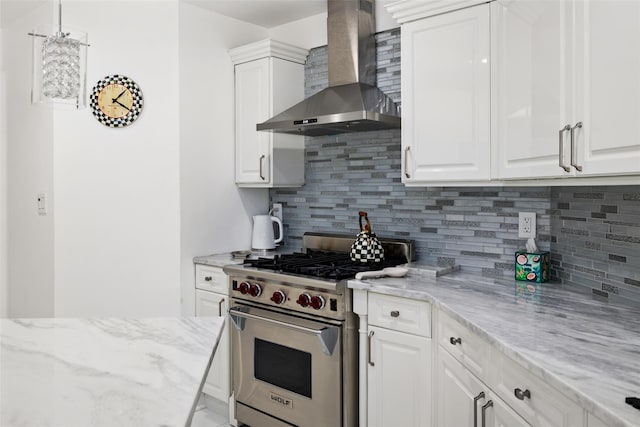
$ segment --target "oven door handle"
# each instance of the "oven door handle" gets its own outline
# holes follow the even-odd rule
[[[244,319],[251,319],[268,323],[293,330],[317,336],[322,346],[323,353],[330,356],[333,355],[339,335],[339,328],[327,325],[318,329],[310,328],[266,317],[255,315],[243,310],[242,307],[233,307],[229,309],[229,314],[232,321],[237,330],[242,331],[244,328]]]

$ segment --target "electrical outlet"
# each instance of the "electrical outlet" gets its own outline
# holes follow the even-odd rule
[[[281,203],[274,203],[272,209],[272,215],[279,218],[282,222],[283,218],[283,208]]]
[[[536,238],[536,214],[531,212],[519,212],[519,238]]]
[[[42,216],[47,215],[47,197],[46,193],[41,193],[37,194],[37,209],[38,215]]]

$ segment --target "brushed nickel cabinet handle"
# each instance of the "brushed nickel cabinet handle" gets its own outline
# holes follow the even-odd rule
[[[519,388],[515,388],[517,389],[514,389],[514,394],[516,398],[520,400],[524,400],[526,398],[531,398],[531,394],[529,390],[528,389],[524,390],[524,391]]]
[[[489,400],[486,404],[482,406],[482,422],[481,426],[484,427],[486,427],[486,411],[488,408],[493,406],[493,404],[492,400]]]
[[[408,171],[408,160],[410,148],[410,146],[406,146],[408,147],[405,147],[404,167],[405,177],[407,178],[411,178],[411,176]]]
[[[563,128],[559,130],[559,167],[563,168],[566,172],[570,172],[571,171],[570,167],[569,167],[565,165],[564,152],[564,133],[571,130],[571,126],[568,124],[563,127]]]
[[[477,427],[477,404],[479,400],[484,398],[485,397],[485,393],[483,391],[478,394],[478,395],[474,397],[474,415],[473,426],[476,427]]]
[[[222,316],[223,311],[222,306],[225,300],[223,297],[219,302],[218,304],[219,306],[219,317],[223,317]]]
[[[368,362],[370,366],[375,366],[374,362],[371,359],[371,352],[372,342],[372,338],[374,334],[374,331],[370,331],[368,335]]]
[[[400,313],[399,311],[395,310],[390,312],[390,316],[395,318],[399,317]]]
[[[583,170],[582,166],[577,164],[577,148],[575,144],[575,137],[574,135],[576,128],[583,128],[583,123],[579,121],[576,125],[571,128],[570,133],[571,162],[570,163],[576,170],[581,172]]]
[[[262,181],[263,180],[264,182],[265,178],[263,175],[263,160],[264,160],[266,156],[264,154],[260,156],[259,161],[259,175]]]

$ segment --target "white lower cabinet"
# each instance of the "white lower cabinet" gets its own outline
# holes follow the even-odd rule
[[[507,356],[476,331],[442,310],[435,310],[427,301],[391,296],[354,289],[354,311],[360,318],[360,427],[430,426],[448,427],[583,427],[587,421],[587,414],[582,407],[512,358]],[[590,414],[589,425],[600,427],[602,423]],[[432,328],[435,332],[432,340]]]
[[[370,344],[370,354],[368,370],[368,423],[369,427],[408,426],[422,427],[431,425],[430,418],[431,414],[430,407],[431,396],[430,381],[431,351],[431,340],[428,338],[377,327],[369,326]]]
[[[203,392],[221,401],[228,402],[230,392],[229,336],[226,326],[222,334],[204,387]],[[196,316],[224,316],[228,309],[228,296],[201,290],[196,290]]]
[[[360,338],[359,359],[359,427],[431,427],[433,422],[432,399],[432,372],[431,306],[428,302],[372,293],[361,290],[354,290],[354,311],[359,317],[359,334]]]
[[[437,312],[437,373],[436,400],[438,426],[472,426],[487,427],[491,426],[580,427],[584,422],[584,411],[578,404],[571,400],[491,345],[485,340],[443,312]],[[477,418],[474,423],[474,412]]]
[[[223,273],[221,268],[201,265],[196,265],[196,305],[195,310],[196,316],[226,316],[229,305],[227,276]],[[230,380],[230,351],[229,324],[224,327],[206,382],[203,388],[204,393],[227,404],[231,393]]]
[[[437,426],[517,427],[530,425],[513,410],[497,395],[491,391],[488,387],[444,349],[440,345],[438,349],[437,380],[436,396],[438,400],[437,407]]]

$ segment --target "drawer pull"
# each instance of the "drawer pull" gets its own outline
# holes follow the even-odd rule
[[[368,335],[368,362],[370,366],[375,366],[374,362],[371,360],[371,356],[372,338],[373,334],[374,336],[374,331],[370,331]]]
[[[570,163],[576,170],[581,172],[583,170],[582,166],[577,164],[577,149],[575,143],[574,133],[577,128],[583,128],[583,122],[578,122],[575,126],[571,128],[570,133],[570,142],[571,154]]]
[[[572,127],[568,124],[563,127],[563,128],[559,130],[559,167],[563,168],[566,172],[570,172],[571,170],[569,166],[566,166],[564,156],[564,133],[568,131],[571,131]]]
[[[225,300],[223,297],[219,302],[218,304],[219,306],[219,317],[222,317],[223,315],[223,309],[222,307]]]
[[[203,279],[208,282],[211,281],[212,281],[212,276],[207,276]]]
[[[473,426],[476,427],[477,427],[477,404],[479,400],[484,398],[485,397],[485,393],[484,392],[480,392],[475,398],[474,396],[474,419]]]
[[[514,394],[516,398],[520,400],[524,400],[526,398],[531,398],[531,394],[529,390],[528,389],[524,390],[524,391],[519,388],[515,388],[517,389],[514,389]]]
[[[260,156],[259,161],[259,175],[260,179],[264,181],[265,180],[265,176],[263,174],[263,160],[264,160],[266,156],[264,154]]]
[[[406,146],[408,147],[405,147],[404,166],[404,170],[405,176],[407,179],[411,178],[411,175],[409,174],[408,163],[408,159],[410,148],[410,146]]]
[[[482,406],[482,422],[481,426],[484,427],[486,427],[486,411],[488,408],[493,406],[493,404],[492,400],[489,400],[486,404]]]
[[[395,318],[399,317],[400,313],[399,311],[395,310],[390,312],[390,316]]]
[[[461,342],[462,342],[460,337],[456,338],[452,337],[450,337],[449,341],[452,345],[461,344]]]

